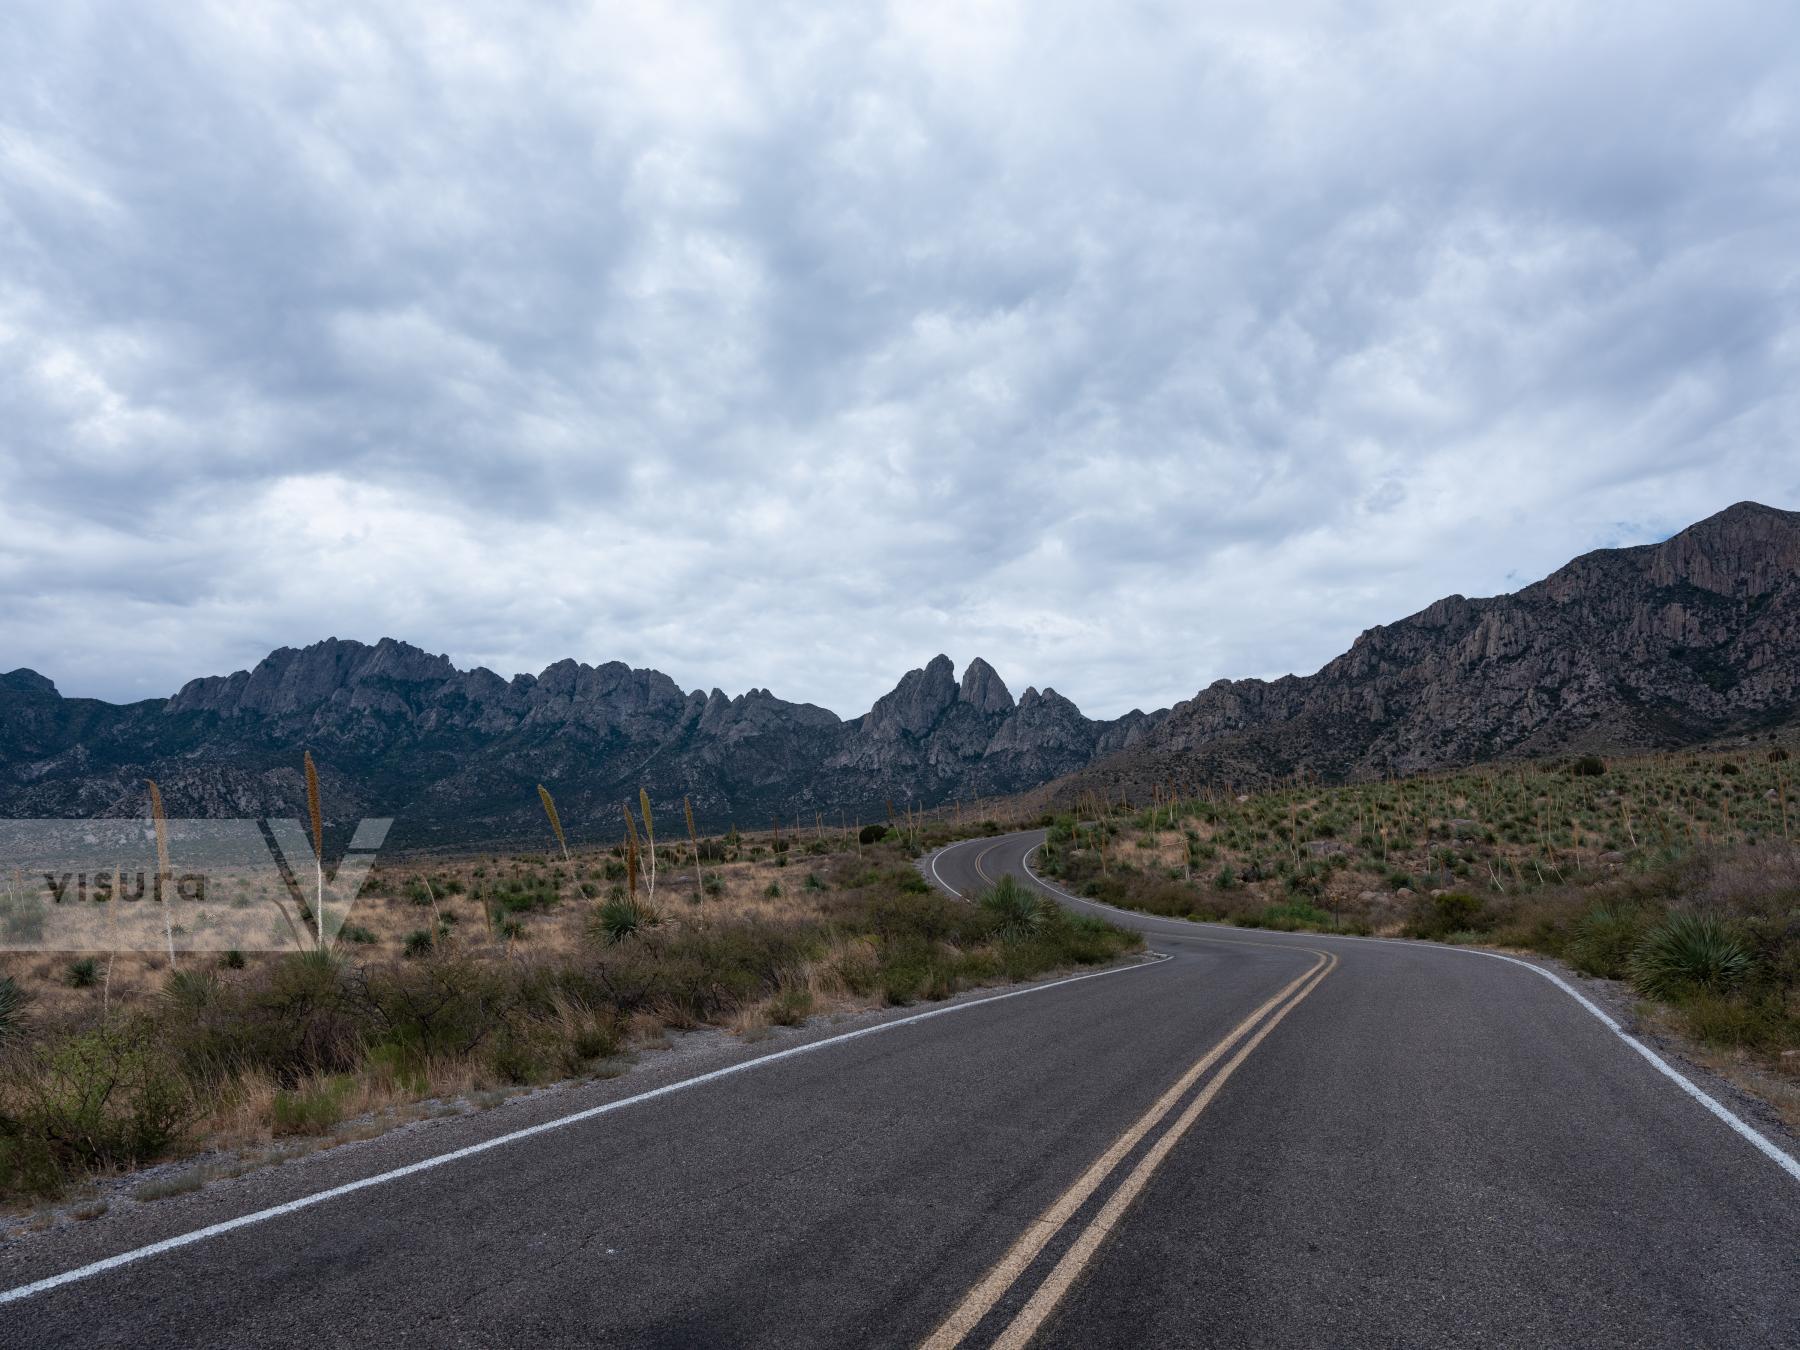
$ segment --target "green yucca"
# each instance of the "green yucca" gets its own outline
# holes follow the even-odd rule
[[[997,933],[1004,941],[1016,941],[1034,936],[1042,930],[1048,917],[1043,903],[1038,896],[1009,875],[1004,875],[979,901],[980,907],[994,919]]]
[[[591,932],[607,945],[616,945],[628,938],[660,926],[662,917],[649,907],[628,898],[607,901],[591,918]]]
[[[550,825],[566,863],[570,861],[564,832],[552,794],[544,785],[538,784],[537,790]]]
[[[1737,986],[1750,971],[1750,951],[1728,925],[1713,915],[1694,913],[1677,914],[1646,935],[1633,951],[1629,969],[1633,985],[1645,996],[1669,999],[1696,989],[1723,993]]]

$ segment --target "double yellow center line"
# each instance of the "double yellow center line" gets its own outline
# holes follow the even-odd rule
[[[1236,1052],[1146,1151],[1085,1227],[1018,1313],[991,1344],[996,1347],[1023,1347],[1028,1343],[1092,1259],[1160,1165],[1217,1094],[1225,1082],[1290,1011],[1312,992],[1338,963],[1335,954],[1305,948],[1317,958],[1314,965],[1258,1007],[1192,1065],[1045,1210],[922,1345],[925,1350],[952,1350],[964,1341],[1133,1150],[1155,1129],[1208,1070],[1237,1047]]]

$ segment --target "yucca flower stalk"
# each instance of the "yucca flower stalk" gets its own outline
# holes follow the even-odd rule
[[[545,785],[539,784],[537,790],[554,836],[558,843],[566,865],[570,861],[565,835],[553,797]]]
[[[683,802],[684,814],[692,848],[696,877],[696,897],[703,895],[704,889],[695,820],[689,799],[684,795]]]
[[[647,877],[647,901],[653,904],[656,884],[657,860],[653,817],[650,800],[646,789],[640,787],[639,801],[647,847],[648,870]]]
[[[110,981],[116,954],[116,943],[113,939],[115,928],[115,917],[122,892],[122,872],[120,866],[115,864],[112,889],[107,910],[108,952],[106,970],[103,985],[103,1023],[110,1018]]]
[[[626,857],[628,893],[634,904],[637,896],[639,869],[639,849],[637,828],[628,803],[622,806],[627,828],[624,843]]]
[[[304,767],[309,818],[315,857],[315,914],[318,949],[325,950],[323,890],[323,835],[321,802],[318,776],[313,758],[309,750],[304,753]]]
[[[166,817],[159,788],[154,780],[147,780],[151,813],[155,839],[158,867],[156,893],[161,897],[163,885],[172,883],[172,870],[170,865]],[[177,963],[172,930],[171,900],[164,897],[165,931],[172,970]]]

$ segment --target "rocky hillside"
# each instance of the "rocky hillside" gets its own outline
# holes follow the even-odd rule
[[[1135,713],[1111,722],[1093,721],[1052,690],[1027,689],[1017,702],[992,667],[977,658],[958,679],[944,655],[909,673],[864,716],[851,720],[756,689],[737,697],[682,689],[660,672],[563,660],[535,676],[458,670],[447,659],[387,638],[373,646],[336,639],[272,653],[251,671],[192,681],[171,699],[122,706],[60,696],[50,680],[25,669],[0,677],[0,813],[11,816],[135,815],[145,811],[144,778],[157,778],[172,815],[294,815],[302,802],[301,750],[314,751],[333,816],[396,815],[401,844],[462,846],[543,833],[535,784],[551,785],[567,825],[611,838],[622,826],[618,805],[646,785],[667,829],[677,826],[681,797],[690,796],[703,827],[767,826],[771,820],[881,819],[889,802],[931,804],[1018,792],[1130,746],[1164,715]]]
[[[1658,544],[1588,553],[1519,593],[1489,598],[1446,597],[1407,619],[1365,631],[1348,651],[1313,675],[1217,682],[1177,706],[1131,748],[1057,785],[1053,795],[1066,802],[1092,790],[1147,794],[1152,784],[1263,780],[1306,769],[1330,778],[1367,778],[1502,758],[1572,751],[1664,748],[1768,729],[1792,720],[1800,707],[1800,514],[1742,502]]]

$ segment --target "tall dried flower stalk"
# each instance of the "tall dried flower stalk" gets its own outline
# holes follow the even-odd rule
[[[315,858],[315,915],[318,949],[323,952],[325,945],[324,933],[323,876],[323,838],[322,815],[318,775],[313,758],[309,750],[304,753],[304,766],[308,808]]]
[[[647,900],[654,904],[657,866],[656,847],[653,816],[647,790],[640,786],[639,801],[647,844],[648,871],[647,876]]]
[[[164,904],[165,930],[171,968],[177,964],[172,929],[171,899],[162,891],[165,885],[172,886],[172,869],[170,865],[166,816],[160,791],[154,780],[147,780],[151,813],[156,846],[158,870],[156,892]]]
[[[684,814],[692,848],[696,877],[696,897],[702,896],[704,891],[697,835],[694,817],[689,799],[684,795],[683,802]]]
[[[537,790],[551,828],[561,850],[565,863],[570,861],[564,832],[554,800],[548,789],[540,783]]]

